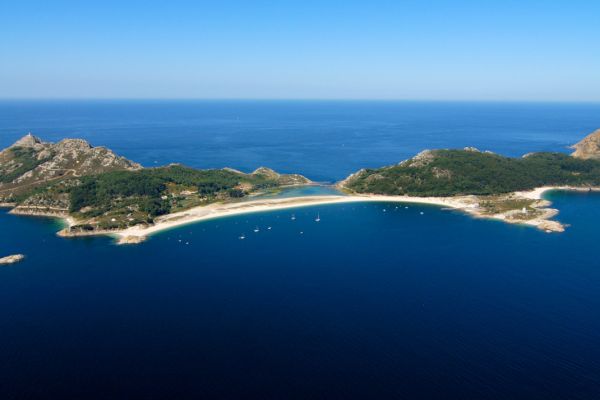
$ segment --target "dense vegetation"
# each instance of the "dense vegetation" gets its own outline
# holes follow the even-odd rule
[[[600,186],[600,161],[577,159],[561,153],[535,153],[523,158],[510,158],[490,153],[462,150],[435,150],[422,160],[410,160],[399,165],[377,169],[367,169],[347,181],[346,187],[355,192],[394,195],[433,196],[446,196],[470,194],[479,195],[498,194],[531,189],[542,186],[557,185]]]
[[[196,192],[200,197],[209,201],[218,198],[237,198],[242,197],[247,193],[238,186],[245,184],[247,188],[254,190],[278,185],[277,181],[261,175],[244,174],[228,170],[197,170],[177,165],[167,167],[147,169],[135,171],[117,171],[79,178],[82,183],[70,189],[70,212],[78,212],[86,208],[92,209],[87,212],[87,216],[100,215],[110,210],[114,210],[117,203],[123,206],[133,206],[152,217],[168,213],[171,209],[172,201],[164,198],[169,194],[174,194],[173,190]]]

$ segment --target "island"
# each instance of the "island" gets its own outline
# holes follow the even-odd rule
[[[20,261],[24,260],[25,256],[22,254],[16,254],[14,255],[7,256],[3,257],[0,257],[0,265],[8,265],[20,262]]]
[[[550,219],[558,214],[558,210],[548,208],[551,204],[540,196],[546,191],[553,189],[593,191],[600,188],[600,130],[597,130],[572,147],[576,150],[571,155],[554,152],[529,153],[515,159],[470,147],[459,150],[454,149],[426,150],[396,165],[358,171],[339,183],[340,188],[353,195],[376,195],[405,200],[429,199],[433,202],[460,209],[477,216],[499,219],[507,222],[529,224],[546,231],[564,232],[564,225]]]
[[[12,214],[58,217],[66,220],[68,226],[58,233],[62,236],[83,236],[103,234],[114,234],[132,227],[147,227],[155,225],[157,218],[197,207],[205,207],[214,203],[235,203],[249,196],[290,186],[311,184],[310,180],[298,174],[280,174],[264,166],[248,174],[230,168],[199,170],[176,164],[153,168],[145,168],[103,147],[94,147],[82,139],[65,139],[57,143],[44,142],[33,134],[28,134],[0,153],[0,205],[12,208]],[[141,241],[127,237],[122,243],[133,243]]]
[[[390,166],[360,170],[337,184],[340,195],[264,198],[258,195],[291,186],[315,184],[301,174],[281,174],[263,166],[248,174],[231,168],[215,169],[196,169],[177,164],[147,168],[116,154],[104,147],[93,147],[83,139],[65,139],[57,143],[45,142],[32,134],[28,134],[0,153],[0,206],[10,207],[13,214],[46,216],[63,218],[67,224],[58,234],[65,237],[97,235],[114,235],[124,244],[140,243],[151,234],[169,228],[206,219],[252,212],[325,204],[384,201],[432,204],[458,209],[479,217],[500,219],[506,222],[531,225],[548,232],[562,232],[566,226],[552,219],[558,212],[541,196],[548,189],[595,190],[600,187],[600,130],[596,130],[576,145],[572,154],[553,152],[530,153],[516,159],[473,148],[426,150],[412,158]]]

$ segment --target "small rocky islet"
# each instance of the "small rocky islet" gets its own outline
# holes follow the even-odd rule
[[[2,266],[14,264],[24,260],[25,256],[22,254],[14,254],[16,255],[12,255],[1,257],[0,258],[0,266]]]

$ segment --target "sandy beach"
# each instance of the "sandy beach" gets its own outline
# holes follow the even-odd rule
[[[562,186],[547,186],[534,189],[530,191],[516,192],[514,193],[525,198],[534,199],[538,200],[543,198],[543,194],[546,192],[555,190],[568,191],[578,191],[583,192],[594,191],[592,192],[600,191],[600,188],[596,187],[584,187]]]
[[[532,226],[547,232],[563,232],[566,226],[551,219],[558,214],[558,210],[549,207],[551,202],[543,200],[543,194],[548,191],[557,190],[596,191],[600,188],[555,187],[548,186],[534,189],[530,191],[516,192],[509,195],[522,199],[539,200],[539,205],[536,209],[541,213],[529,219],[511,219],[508,213],[489,214],[484,212],[479,203],[481,199],[476,196],[432,197],[396,196],[374,195],[326,195],[263,199],[244,201],[233,203],[217,203],[206,206],[201,206],[156,218],[154,225],[146,226],[139,225],[118,231],[93,232],[74,234],[70,234],[64,230],[59,233],[64,236],[109,235],[115,236],[120,244],[132,244],[139,243],[155,233],[206,220],[249,213],[280,210],[320,205],[362,202],[395,202],[433,205],[462,211],[474,217],[500,220],[508,223]],[[70,217],[64,220],[68,226],[72,226],[75,222]]]
[[[139,226],[132,227],[125,230],[112,232],[119,237],[121,243],[137,243],[145,237],[161,231],[200,221],[228,216],[257,212],[278,210],[310,206],[332,204],[360,202],[397,202],[427,204],[465,210],[474,207],[477,203],[469,196],[448,198],[436,197],[387,196],[377,195],[329,195],[325,196],[308,196],[258,200],[235,203],[219,204],[197,207],[184,211],[157,218],[154,225],[145,227]]]

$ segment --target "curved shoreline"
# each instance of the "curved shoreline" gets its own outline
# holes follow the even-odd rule
[[[558,210],[547,208],[549,202],[543,204],[539,209],[543,211],[542,215],[528,220],[510,220],[503,214],[484,214],[479,207],[477,196],[431,197],[369,195],[323,195],[321,196],[310,196],[257,200],[238,203],[216,204],[194,208],[158,218],[154,225],[145,227],[139,226],[132,227],[125,230],[110,232],[118,237],[120,243],[137,243],[149,236],[162,231],[201,221],[223,217],[258,212],[271,211],[320,205],[351,203],[356,202],[393,202],[434,205],[463,211],[475,217],[501,220],[505,222],[528,225],[549,232],[564,232],[564,225],[549,219],[558,214]],[[579,191],[600,190],[599,188],[556,187],[548,186],[522,192],[516,192],[512,194],[519,198],[537,200],[542,200],[544,192],[554,190],[575,190]]]
[[[538,200],[544,199],[543,198],[544,193],[551,191],[567,191],[590,192],[596,192],[600,191],[600,187],[585,187],[563,186],[544,186],[528,191],[516,192],[514,193],[520,195],[526,198]]]
[[[391,202],[433,205],[462,211],[474,217],[500,220],[507,223],[518,224],[535,227],[546,232],[563,232],[566,226],[551,219],[560,212],[549,207],[551,203],[543,198],[544,193],[555,190],[574,191],[600,191],[600,188],[557,186],[546,186],[527,191],[517,192],[501,195],[520,200],[536,200],[535,210],[540,212],[529,219],[512,219],[509,214],[519,210],[493,214],[485,213],[479,203],[482,198],[474,195],[446,197],[418,197],[412,196],[360,195],[322,195],[267,199],[261,199],[232,203],[217,203],[206,206],[201,206],[182,211],[157,218],[154,224],[149,226],[135,226],[123,230],[82,232],[69,232],[67,228],[60,231],[59,235],[65,237],[72,237],[106,235],[115,237],[118,244],[138,244],[153,234],[206,220],[251,213],[289,209],[321,205],[363,202]],[[73,219],[66,221],[68,226],[73,225]]]
[[[446,198],[442,197],[384,196],[380,195],[328,195],[324,196],[306,196],[272,199],[256,200],[237,203],[217,204],[202,206],[157,218],[154,225],[148,226],[135,226],[123,230],[110,232],[120,238],[119,243],[136,243],[140,241],[133,238],[143,238],[162,231],[206,220],[251,213],[288,209],[312,206],[361,202],[393,202],[434,205],[462,210],[468,209],[471,205],[462,198],[450,197]]]

